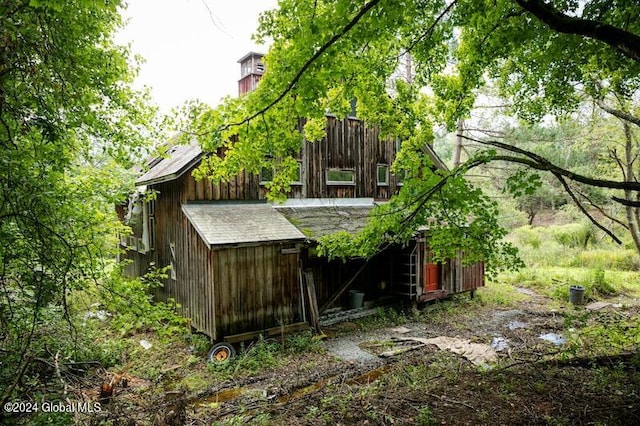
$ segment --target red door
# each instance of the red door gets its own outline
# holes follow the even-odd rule
[[[426,281],[425,284],[425,292],[439,290],[439,282],[438,265],[434,263],[426,263],[425,270],[425,277]]]

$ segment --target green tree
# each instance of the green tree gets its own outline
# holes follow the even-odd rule
[[[135,71],[127,49],[113,44],[111,37],[122,22],[119,12],[123,5],[121,1],[49,0],[0,0],[0,331],[3,344],[3,363],[0,369],[1,397],[3,403],[19,385],[33,358],[40,355],[33,346],[34,341],[48,333],[47,325],[68,314],[67,299],[71,292],[95,278],[105,257],[114,256],[115,232],[120,225],[112,210],[114,203],[121,200],[127,180],[122,168],[144,149],[143,133],[154,112],[144,105],[144,96],[129,89]]]
[[[572,190],[573,183],[616,190],[627,195],[618,198],[634,207],[640,184],[633,179],[608,179],[580,173],[557,165],[551,159],[499,140],[461,136],[488,147],[448,173],[433,170],[427,147],[433,140],[433,126],[440,124],[453,130],[459,120],[468,117],[480,89],[490,80],[499,90],[501,97],[510,101],[512,114],[532,123],[550,115],[565,116],[575,111],[585,97],[602,105],[605,110],[634,127],[640,122],[634,114],[640,80],[640,16],[635,2],[612,3],[605,0],[578,1],[506,0],[423,0],[351,2],[347,0],[317,1],[281,0],[278,9],[262,15],[256,39],[274,41],[266,57],[267,72],[257,90],[243,99],[229,100],[216,109],[200,108],[190,128],[209,152],[225,146],[225,158],[211,157],[202,164],[198,176],[223,179],[241,170],[258,171],[260,167],[275,165],[276,170],[288,177],[270,187],[275,198],[285,193],[292,170],[290,155],[300,149],[302,137],[312,140],[322,137],[325,111],[344,117],[350,110],[350,100],[357,99],[357,116],[379,126],[384,134],[392,134],[407,141],[394,167],[405,171],[409,177],[399,196],[383,209],[393,209],[371,225],[370,238],[349,239],[342,235],[326,242],[331,253],[372,254],[383,239],[403,240],[417,227],[429,225],[434,235],[435,250],[443,256],[458,248],[477,249],[479,257],[495,261],[510,259],[510,248],[499,245],[501,230],[494,217],[495,208],[483,193],[458,180],[470,169],[489,162],[506,161],[551,174],[590,219],[617,240],[616,236],[594,220]],[[412,57],[415,74],[405,80],[396,78],[390,91],[390,78],[407,55]],[[523,179],[511,181],[516,191],[532,185]],[[298,118],[307,118],[303,131],[299,131]],[[613,109],[610,102],[615,98],[623,101]]]

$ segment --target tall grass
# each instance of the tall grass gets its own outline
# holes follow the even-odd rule
[[[580,285],[585,287],[585,297],[587,301],[620,294],[640,294],[640,257],[636,251],[615,245],[604,239],[590,223],[571,223],[569,224],[541,227],[523,226],[512,231],[508,238],[519,248],[521,256],[527,266],[516,273],[503,273],[498,279],[503,282],[529,288],[560,301],[568,299],[569,286]]]
[[[519,248],[522,257],[528,267],[574,267],[609,270],[630,271],[640,271],[640,257],[636,251],[626,248],[622,248],[605,240],[597,234],[590,224],[578,223],[571,224],[543,227],[523,226],[512,231],[508,238]]]

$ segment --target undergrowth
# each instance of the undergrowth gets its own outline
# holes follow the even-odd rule
[[[569,287],[576,285],[585,287],[584,297],[586,302],[623,294],[632,296],[640,293],[640,277],[637,272],[640,268],[640,257],[636,251],[629,248],[622,248],[604,239],[591,224],[585,222],[543,227],[523,226],[512,231],[508,238],[516,244],[527,267],[515,272],[505,272],[499,276],[498,281],[504,283],[528,288],[561,302],[569,301]]]

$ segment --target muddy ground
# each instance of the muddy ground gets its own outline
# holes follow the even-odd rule
[[[406,312],[410,320],[400,326],[376,327],[359,322],[345,322],[325,329],[325,353],[307,353],[292,359],[285,365],[270,369],[254,376],[239,376],[205,385],[203,390],[174,389],[166,384],[181,374],[188,375],[188,369],[167,372],[166,379],[154,382],[132,381],[126,389],[119,389],[100,416],[78,420],[89,423],[108,421],[123,424],[346,424],[452,424],[469,425],[488,424],[619,425],[640,424],[640,376],[636,357],[626,355],[601,357],[572,356],[568,351],[570,334],[585,323],[574,318],[600,318],[627,316],[638,312],[638,300],[618,300],[593,312],[561,306],[550,310],[548,300],[526,289],[519,289],[524,299],[516,305],[503,308],[458,300],[428,305],[420,312]],[[454,337],[461,341],[482,344],[495,359],[473,363],[460,354],[411,340],[432,338],[441,336]],[[542,340],[541,335],[551,335],[556,341]]]

